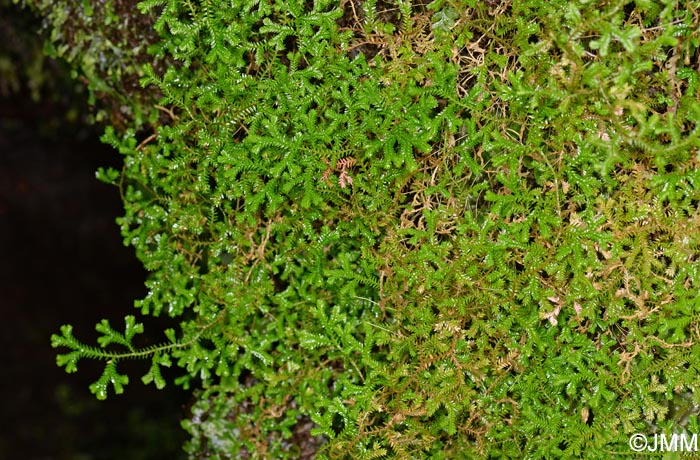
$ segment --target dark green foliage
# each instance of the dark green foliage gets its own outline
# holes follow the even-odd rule
[[[46,60],[42,52],[41,41],[37,39],[35,32],[32,28],[34,18],[28,14],[19,13],[19,7],[9,0],[1,0],[0,5],[0,96],[7,97],[22,90],[23,84],[28,89],[33,100],[38,101],[42,88],[51,83],[50,78],[55,77],[50,70],[46,70]]]
[[[0,0],[0,95],[4,100],[2,110],[5,125],[3,129],[22,124],[29,113],[29,107],[41,99],[45,108],[42,112],[42,125],[40,135],[55,138],[61,137],[68,124],[77,137],[86,135],[90,128],[84,127],[88,111],[85,105],[83,95],[86,91],[85,85],[70,78],[70,67],[62,62],[48,58],[43,51],[44,45],[42,39],[37,33],[41,25],[40,19],[33,16],[29,11],[23,10],[16,0]],[[18,98],[16,103],[11,102],[11,98]]]
[[[155,56],[148,50],[158,42],[158,35],[152,30],[153,16],[135,14],[133,0],[12,0],[29,7],[44,19],[44,31],[51,39],[46,41],[44,52],[50,57],[63,59],[75,68],[74,74],[89,88],[89,101],[96,106],[95,120],[124,129],[132,125],[139,127],[157,118],[158,113],[154,106],[161,96],[157,91],[143,91],[138,82],[143,75],[143,65],[149,64],[160,70],[170,63],[169,59]]]
[[[306,458],[312,445],[317,458],[614,458],[628,454],[629,434],[696,425],[698,351],[699,143],[698,60],[700,5],[696,2],[587,2],[353,1],[347,2],[150,0],[139,3],[141,13],[153,15],[160,41],[151,47],[157,58],[178,63],[165,70],[144,67],[143,90],[162,94],[152,136],[136,139],[137,120],[126,130],[108,127],[104,139],[125,155],[123,171],[100,171],[99,178],[119,186],[126,206],[121,231],[150,272],[148,297],[136,302],[142,313],[180,317],[180,331],[166,331],[167,343],[142,350],[131,341],[141,327],[128,316],[124,335],[101,322],[99,349],[81,344],[66,326],[52,343],[71,350],[58,358],[70,373],[82,357],[105,359],[106,371],[91,389],[102,398],[109,383],[117,393],[128,380],[115,369],[121,359],[147,356],[153,363],[143,382],[165,385],[158,369],[174,362],[187,372],[178,383],[202,388],[186,427],[193,436],[186,448],[193,458]],[[688,411],[673,409],[683,400]]]

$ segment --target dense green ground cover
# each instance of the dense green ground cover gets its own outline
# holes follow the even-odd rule
[[[163,345],[138,348],[139,323],[130,315],[122,333],[101,322],[99,347],[80,343],[67,325],[52,341],[69,373],[81,358],[104,359],[105,373],[91,388],[99,399],[129,382],[118,370],[120,360],[141,357],[153,363],[143,380],[164,386],[159,367],[177,364],[185,371],[177,383],[193,388],[199,398],[185,427],[193,436],[186,448],[193,458],[565,458],[613,458],[629,454],[629,434],[700,430],[696,416],[699,356],[699,138],[700,4],[696,1],[397,1],[150,0],[139,3],[139,12],[125,10],[121,1],[75,2],[30,1],[51,23],[54,55],[67,57],[81,70],[111,123],[103,137],[124,155],[123,170],[100,170],[97,177],[120,187],[125,206],[121,232],[150,272],[148,296],[136,302],[142,314],[178,317],[179,328],[166,331]],[[122,84],[140,77],[142,89]],[[116,118],[114,100],[125,106]]]

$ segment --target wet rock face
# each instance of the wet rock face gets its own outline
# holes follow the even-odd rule
[[[80,363],[86,375],[67,375],[55,365],[55,353],[50,347],[49,337],[64,323],[74,323],[83,337],[91,337],[95,323],[103,317],[118,321],[133,311],[133,301],[144,295],[146,274],[130,248],[124,247],[115,220],[123,212],[118,190],[95,180],[97,166],[119,165],[119,155],[98,141],[97,132],[77,125],[51,130],[44,124],[60,114],[60,108],[45,104],[32,104],[22,94],[0,100],[0,301],[0,357],[2,378],[0,384],[5,429],[0,432],[0,458],[53,459],[179,458],[184,435],[178,424],[185,396],[172,389],[159,392],[135,383],[129,395],[99,404],[87,390],[98,371],[89,363]]]

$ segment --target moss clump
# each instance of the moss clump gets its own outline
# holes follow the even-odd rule
[[[697,405],[698,333],[698,133],[698,2],[597,2],[345,1],[149,1],[139,3],[160,38],[150,48],[158,61],[176,63],[168,68],[144,67],[144,94],[159,94],[160,120],[151,118],[153,134],[142,134],[137,116],[125,130],[108,127],[104,139],[125,154],[124,169],[99,172],[102,179],[120,186],[125,205],[121,232],[150,272],[148,296],[136,303],[143,314],[170,314],[181,322],[162,345],[140,350],[132,341],[140,326],[129,316],[123,335],[102,322],[100,348],[83,345],[65,328],[52,342],[71,350],[58,358],[71,371],[82,356],[108,360],[104,374],[92,388],[102,398],[111,384],[119,391],[128,379],[116,371],[119,360],[137,356],[153,359],[145,381],[165,385],[158,368],[176,363],[187,372],[177,383],[198,388],[199,399],[185,428],[194,436],[186,448],[193,458],[612,458],[628,454],[630,433],[698,428],[694,411],[677,419],[676,403],[684,398]]]

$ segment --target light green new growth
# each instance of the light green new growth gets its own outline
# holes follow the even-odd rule
[[[97,177],[120,188],[126,212],[118,221],[124,238],[149,271],[148,295],[136,303],[143,315],[167,314],[181,322],[179,334],[168,329],[165,344],[141,349],[134,341],[143,328],[129,315],[123,334],[102,321],[97,348],[78,342],[68,325],[52,338],[53,346],[69,350],[57,359],[71,373],[80,358],[105,360],[105,372],[90,390],[103,399],[109,385],[119,394],[129,379],[116,371],[119,361],[132,357],[152,360],[143,382],[164,386],[159,367],[176,363],[186,374],[176,382],[198,388],[191,418],[183,424],[193,438],[185,447],[191,458],[299,458],[311,447],[317,459],[626,458],[630,433],[697,431],[700,310],[700,216],[699,121],[700,4],[696,1],[436,1],[150,0],[139,3],[139,12],[150,16],[159,38],[147,47],[166,68],[142,68],[143,93],[162,95],[143,118],[107,128],[103,139],[124,154],[124,168],[100,170]]]

